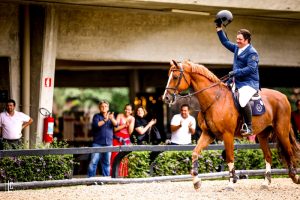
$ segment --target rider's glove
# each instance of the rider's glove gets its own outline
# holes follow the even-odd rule
[[[215,22],[217,28],[221,28],[222,24],[222,20],[219,18],[213,21]]]
[[[234,75],[234,71],[230,71],[228,74],[229,78],[233,77]]]

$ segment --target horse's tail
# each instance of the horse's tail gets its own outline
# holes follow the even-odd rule
[[[291,145],[292,153],[293,151],[293,156],[291,161],[295,168],[296,167],[299,165],[300,157],[300,146],[299,142],[297,142],[294,132],[292,127],[290,126],[291,127],[289,133],[289,140]],[[286,155],[288,153],[284,150],[283,146],[280,141],[276,141],[278,142],[277,145],[278,151],[280,156],[283,161],[287,158],[290,156]]]
[[[294,155],[295,161],[295,165],[296,167],[298,163],[299,165],[300,157],[300,145],[298,141],[297,142],[292,126],[289,133],[289,138],[291,143],[292,149]]]

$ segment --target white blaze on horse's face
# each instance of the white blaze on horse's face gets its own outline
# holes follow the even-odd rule
[[[169,84],[171,80],[173,75],[173,71],[172,70],[169,76],[165,91],[164,92],[163,96],[163,100],[164,102],[167,92],[167,88],[169,88]]]

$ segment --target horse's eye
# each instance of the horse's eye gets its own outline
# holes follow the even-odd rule
[[[178,79],[178,76],[177,75],[173,75],[173,79],[176,80]]]

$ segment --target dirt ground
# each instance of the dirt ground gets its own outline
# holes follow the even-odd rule
[[[90,200],[96,199],[107,200],[121,199],[138,200],[159,200],[192,199],[194,200],[199,199],[232,200],[236,199],[243,200],[287,200],[300,199],[300,185],[293,184],[290,178],[278,178],[272,179],[272,183],[268,189],[261,189],[262,179],[247,179],[239,180],[234,186],[234,191],[230,191],[224,190],[228,182],[227,180],[203,180],[201,189],[197,192],[193,189],[191,181],[177,182],[164,182],[142,183],[120,184],[109,184],[85,186],[86,185],[76,186],[30,190],[24,190],[0,192],[0,199],[11,200],[44,200],[48,199],[55,200],[81,200],[85,199]]]

